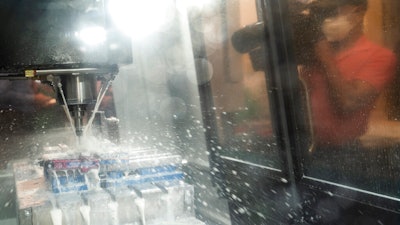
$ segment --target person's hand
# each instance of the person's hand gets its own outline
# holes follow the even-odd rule
[[[326,65],[334,62],[334,54],[330,43],[325,39],[320,39],[314,46],[314,48],[315,54],[317,58],[322,65]]]
[[[56,99],[52,97],[46,95],[42,93],[36,93],[34,96],[34,103],[36,108],[39,109],[48,107],[52,106],[56,104]]]

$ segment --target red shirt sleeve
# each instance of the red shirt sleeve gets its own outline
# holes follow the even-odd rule
[[[356,79],[362,80],[367,82],[380,91],[385,88],[386,85],[393,79],[396,69],[396,57],[394,53],[387,49],[381,48],[377,48],[370,54],[368,54],[369,58],[365,60],[365,63],[361,67],[360,71],[357,72],[354,77]]]
[[[367,82],[377,89],[379,93],[393,78],[396,71],[396,66],[397,62],[396,55],[390,50],[370,41],[363,35],[351,48],[336,55],[336,59],[337,65],[344,79],[351,80],[358,79]]]

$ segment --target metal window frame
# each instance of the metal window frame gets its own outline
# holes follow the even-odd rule
[[[291,30],[288,13],[289,0],[261,0],[261,7],[266,30],[269,38],[266,41],[266,54],[268,53],[266,77],[268,78],[269,90],[275,90],[270,97],[276,110],[273,114],[276,121],[276,128],[280,143],[281,149],[285,163],[285,176],[298,187],[302,186],[308,189],[328,193],[336,197],[343,198],[396,213],[400,215],[399,199],[378,193],[363,190],[336,183],[310,177],[304,175],[303,159],[302,155],[308,147],[306,142],[302,133],[304,127],[305,111],[299,111],[300,108],[301,96],[297,94],[301,85],[297,75],[297,66],[294,54],[293,37]]]

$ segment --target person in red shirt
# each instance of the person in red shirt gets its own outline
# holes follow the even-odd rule
[[[300,73],[301,79],[305,82],[310,102],[311,116],[313,127],[314,139],[317,146],[341,146],[356,142],[358,138],[366,132],[370,113],[378,96],[394,76],[396,67],[396,57],[393,52],[368,40],[363,33],[363,21],[367,6],[367,0],[338,0],[337,14],[324,20],[322,27],[323,38],[316,43],[314,49],[318,60],[311,66],[305,66]]]

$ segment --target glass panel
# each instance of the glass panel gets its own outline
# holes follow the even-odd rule
[[[393,85],[393,81],[398,80],[397,64],[398,26],[399,19],[397,12],[400,4],[396,1],[383,0],[375,1],[358,0],[360,1],[318,1],[308,4],[303,1],[291,1],[292,15],[295,19],[293,27],[299,74],[307,92],[313,135],[313,146],[306,154],[305,175],[311,177],[338,183],[365,190],[400,198],[399,189],[398,145],[400,138],[396,130],[400,129],[400,124],[396,121],[398,116],[397,107],[398,85]]]
[[[206,58],[194,59],[197,53],[191,31],[189,16],[191,10],[214,14],[217,19],[222,17],[217,9],[222,5],[208,2],[211,6],[193,4],[189,1],[161,0],[140,1],[122,0],[98,1],[74,1],[42,0],[23,4],[29,1],[5,1],[1,3],[2,20],[0,24],[7,31],[0,35],[0,55],[16,54],[1,61],[0,88],[0,194],[0,224],[39,224],[43,225],[62,224],[97,224],[230,224],[227,200],[219,196],[210,166],[200,98],[199,87],[204,83],[198,80],[196,66],[204,65],[211,70],[211,64]],[[96,22],[106,27],[99,34],[92,30],[74,35],[75,27]],[[211,39],[215,49],[220,49],[224,41],[219,39],[222,34],[215,36],[203,35]],[[199,32],[204,33],[216,22],[210,19]],[[100,49],[94,46],[103,33],[107,39],[100,43]],[[21,25],[16,32],[8,36],[15,24]],[[213,78],[224,77],[223,73],[215,72]],[[60,58],[52,55],[53,51],[61,54]],[[84,44],[78,37],[86,37]],[[78,54],[68,58],[70,52]],[[111,63],[119,63],[117,69]],[[33,77],[28,81],[26,74]],[[107,87],[112,81],[112,89]]]
[[[209,20],[220,20],[220,25],[214,25],[213,36],[206,36],[206,44],[209,61],[213,68],[213,78],[211,82],[215,113],[220,126],[218,133],[221,138],[223,157],[228,157],[272,168],[279,171],[282,167],[273,126],[271,111],[268,97],[269,93],[267,86],[266,75],[264,71],[266,61],[264,55],[264,48],[263,23],[258,22],[256,7],[256,1],[246,0],[248,1],[226,1],[226,18],[207,18],[203,21],[207,24]],[[225,29],[227,37],[233,42],[226,42],[222,47],[218,48],[212,43],[223,37]],[[224,21],[229,18],[229,22]]]

